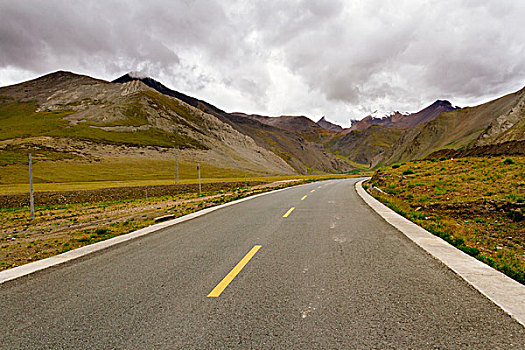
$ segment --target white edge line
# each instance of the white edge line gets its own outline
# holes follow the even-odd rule
[[[0,272],[0,285],[6,282],[67,262],[116,245],[121,243],[135,239],[174,225],[193,219],[225,207],[233,205],[262,196],[306,185],[312,185],[308,183],[288,187],[258,194],[215,206],[200,210],[169,221],[159,223],[125,234],[85,246],[57,255]]]
[[[356,182],[355,188],[358,194],[366,203],[384,219],[432,256],[444,264],[523,326],[525,326],[525,286],[458,249],[392,210],[371,196],[363,189],[362,184],[366,179]]]

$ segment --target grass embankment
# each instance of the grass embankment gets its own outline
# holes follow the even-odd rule
[[[506,274],[521,283],[525,283],[525,223],[523,213],[525,209],[525,157],[495,157],[491,158],[473,158],[428,160],[397,164],[379,169],[369,183],[374,196],[399,213],[462,250]],[[374,186],[383,191],[373,191]]]
[[[93,202],[63,205],[42,205],[36,207],[35,221],[30,220],[28,208],[0,208],[0,270],[3,270],[55,255],[83,246],[130,232],[151,225],[156,217],[171,214],[179,217],[206,208],[267,191],[330,178],[342,178],[342,176],[322,176],[305,178],[286,182],[275,182],[246,188],[240,187],[229,189],[214,190],[204,193],[191,192],[168,196],[141,198],[108,202]]]

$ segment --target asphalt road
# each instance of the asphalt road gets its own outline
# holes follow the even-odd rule
[[[431,257],[380,218],[358,198],[353,187],[355,180],[338,180],[300,186],[227,207],[198,218],[72,262],[0,286],[0,347],[7,349],[218,349],[226,348],[255,349],[367,349],[373,348],[430,349],[524,349],[525,329],[449,270]],[[206,297],[256,244],[261,246],[218,297]]]

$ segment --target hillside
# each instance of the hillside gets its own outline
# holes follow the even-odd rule
[[[523,124],[524,108],[524,96],[525,88],[515,93],[512,93],[492,101],[473,107],[468,107],[442,114],[428,122],[420,124],[403,135],[398,145],[387,159],[387,163],[422,158],[435,151],[445,148],[457,149],[492,144],[510,140],[521,140],[525,139]]]
[[[372,126],[362,130],[355,130],[348,133],[341,133],[334,137],[326,146],[333,151],[358,163],[371,166],[375,166],[385,158],[385,154],[389,154],[390,150],[395,147],[398,141],[402,136],[404,131],[400,129],[387,128],[382,126]]]
[[[437,101],[418,112],[410,114],[404,114],[396,112],[382,118],[378,118],[370,116],[354,123],[351,128],[343,130],[343,132],[336,135],[327,143],[327,147],[333,151],[358,163],[374,166],[381,164],[395,152],[399,146],[405,134],[410,132],[416,126],[432,120],[442,113],[456,110],[458,107],[453,107],[451,103],[447,101],[437,100]]]
[[[282,158],[288,164],[299,173],[324,172],[344,172],[353,169],[350,164],[327,151],[322,143],[327,133],[311,120],[305,117],[284,117],[272,118],[264,116],[250,115],[242,113],[228,113],[206,102],[170,89],[153,79],[134,76],[127,74],[115,80],[120,83],[140,80],[145,84],[166,95],[175,97],[205,112],[213,115],[239,132],[251,138],[260,146]]]
[[[27,153],[33,153],[35,161],[40,164],[35,169],[36,182],[111,180],[132,178],[139,179],[152,179],[159,176],[173,179],[174,151],[178,152],[181,173],[194,171],[196,163],[201,163],[208,176],[220,174],[224,176],[241,175],[246,170],[255,173],[294,174],[294,169],[273,153],[259,146],[249,137],[239,132],[218,118],[172,97],[164,95],[138,81],[121,84],[103,81],[66,72],[56,72],[28,82],[0,88],[0,147],[3,151],[0,157],[0,183],[10,183],[26,177]]]

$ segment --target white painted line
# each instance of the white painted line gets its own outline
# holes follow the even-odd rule
[[[362,188],[362,180],[356,183],[356,190],[360,197],[375,211],[389,223],[426,251],[435,258],[443,263],[453,271],[525,327],[525,286],[515,281],[509,277],[456,248],[440,238],[434,235],[395,212],[371,196]]]
[[[225,207],[233,205],[262,196],[298,187],[311,185],[311,183],[307,183],[258,194],[205,209],[171,220],[152,225],[136,231],[92,244],[51,257],[6,270],[0,272],[0,284],[31,274],[35,272],[49,268],[87,255],[113,246],[157,231],[201,216]]]

